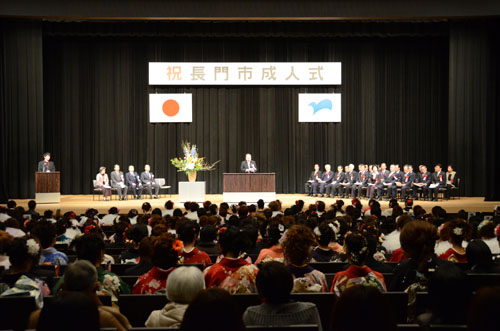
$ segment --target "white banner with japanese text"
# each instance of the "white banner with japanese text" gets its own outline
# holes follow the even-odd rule
[[[196,62],[149,62],[149,85],[341,85],[341,62]]]

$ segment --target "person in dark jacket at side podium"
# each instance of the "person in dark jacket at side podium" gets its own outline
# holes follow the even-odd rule
[[[54,162],[50,162],[51,154],[47,152],[43,154],[43,160],[38,163],[38,172],[53,172],[55,171],[55,167]]]

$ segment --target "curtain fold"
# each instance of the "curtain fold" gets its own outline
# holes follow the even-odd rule
[[[34,197],[34,175],[44,147],[43,142],[43,103],[42,26],[41,22],[14,22],[2,21],[0,25],[1,36],[0,63],[0,137],[0,173],[3,177],[0,181],[0,201],[4,202],[10,197],[17,197],[21,198]]]

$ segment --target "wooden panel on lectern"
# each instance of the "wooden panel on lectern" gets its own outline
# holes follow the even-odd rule
[[[60,174],[59,170],[54,172],[35,172],[35,193],[51,193],[55,192],[60,193]]]
[[[223,182],[223,192],[275,192],[275,173],[256,173],[252,174],[242,173],[224,173]]]

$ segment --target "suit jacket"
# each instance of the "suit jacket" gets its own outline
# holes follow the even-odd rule
[[[366,186],[368,182],[369,177],[369,173],[366,171],[362,171],[364,172],[359,172],[357,178],[357,182],[360,182],[361,184],[361,186]]]
[[[246,161],[242,161],[240,168],[241,173],[242,172],[246,172],[246,170],[254,167],[256,172],[257,170],[256,162],[253,160],[250,161],[250,168],[247,161],[245,160]]]
[[[434,184],[438,183],[439,184],[438,186],[439,188],[446,187],[446,177],[444,172],[442,171],[438,172],[440,173],[434,172],[432,175],[432,183]]]
[[[115,171],[111,172],[111,185],[114,186],[119,186],[120,183],[125,184],[125,180],[123,172],[121,171],[117,173],[118,172]]]
[[[449,185],[456,186],[456,172],[454,171],[450,172],[446,172],[446,184]]]
[[[352,171],[345,174],[345,182],[351,184],[351,185],[354,184],[357,180],[357,176],[358,176],[356,171]]]
[[[148,173],[145,171],[141,173],[140,178],[141,182],[145,184],[154,184],[154,174],[151,172]]]
[[[47,165],[46,165],[44,160],[43,160],[38,163],[38,172],[47,172]],[[48,170],[51,172],[55,171],[55,167],[54,162],[50,161],[48,163]]]
[[[132,172],[134,173],[128,172],[127,172],[125,176],[126,180],[128,186],[132,186],[132,184],[140,185],[141,183],[141,181],[137,172]]]
[[[340,172],[336,172],[334,175],[333,182],[340,183],[344,182],[345,177],[345,173],[342,171]]]
[[[413,172],[409,172],[405,174],[404,173],[402,179],[402,183],[404,188],[411,188],[413,183],[415,179],[415,175]]]
[[[419,177],[417,178],[416,182],[423,183],[425,183],[427,187],[431,182],[431,176],[430,172],[426,171],[425,173],[420,173]]]
[[[331,183],[334,177],[334,175],[333,171],[325,171],[322,175],[322,176],[321,180],[325,181],[325,185],[327,185]]]
[[[311,181],[316,181],[316,179],[321,179],[322,177],[322,173],[319,169],[316,173],[316,171],[312,171],[310,176],[309,179]]]

